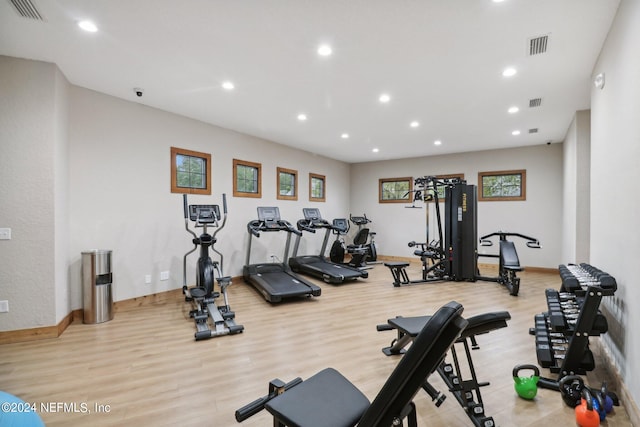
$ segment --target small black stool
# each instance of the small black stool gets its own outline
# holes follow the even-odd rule
[[[393,283],[394,287],[398,287],[403,284],[409,284],[410,282],[407,274],[406,269],[410,264],[409,262],[388,262],[383,264],[389,268],[393,277],[394,281]]]

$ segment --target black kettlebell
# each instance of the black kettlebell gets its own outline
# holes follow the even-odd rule
[[[514,386],[515,390],[520,397],[529,400],[534,399],[537,393],[537,386],[540,376],[539,368],[534,365],[526,364],[524,365],[518,365],[513,368],[512,374],[514,382]],[[533,370],[533,375],[528,377],[521,377],[518,375],[520,370]]]
[[[561,395],[563,400],[567,406],[574,408],[579,405],[582,397],[582,391],[585,387],[583,379],[579,376],[575,375],[567,375],[560,379],[558,384]]]

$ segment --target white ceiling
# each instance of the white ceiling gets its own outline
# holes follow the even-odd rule
[[[589,109],[592,70],[620,0],[506,0],[500,4],[489,0],[31,0],[45,21],[21,17],[11,3],[24,0],[0,0],[0,54],[56,63],[72,84],[351,163],[558,142],[563,139],[576,110]],[[529,56],[529,37],[548,35],[548,52]],[[75,24],[82,19],[93,19],[100,31],[87,34]],[[321,43],[331,44],[334,54],[322,58],[315,52]],[[500,75],[506,66],[517,67],[518,73],[509,79]],[[235,90],[227,91],[220,87],[225,79],[234,82]],[[390,94],[391,101],[382,105],[377,99],[382,92]],[[542,98],[541,107],[529,108],[529,99]],[[142,98],[135,96],[134,87],[145,89]],[[517,114],[506,113],[511,105],[521,108]],[[300,111],[308,115],[306,122],[296,120]],[[421,124],[415,129],[408,125],[415,119]],[[188,148],[188,140],[179,143]]]

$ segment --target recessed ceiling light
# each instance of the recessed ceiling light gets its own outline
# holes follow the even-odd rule
[[[510,67],[503,70],[502,75],[505,77],[510,77],[514,76],[517,72],[516,68]]]
[[[372,151],[374,153],[378,153],[379,151],[379,149],[377,148],[373,148]]]
[[[382,103],[388,103],[390,100],[390,96],[387,94],[381,94],[379,98],[379,101]]]
[[[417,121],[413,121],[410,123],[410,127],[414,128],[419,127],[420,123]]]
[[[324,44],[322,45],[320,45],[317,50],[318,55],[323,56],[328,56],[332,54],[332,50],[331,46]]]
[[[496,3],[500,3],[506,0],[491,0]]]
[[[513,132],[512,130],[512,135],[517,136],[518,134],[519,136],[521,132],[518,130],[514,130]]]
[[[341,136],[342,139],[347,139],[349,138],[349,134],[347,133],[342,133]]]
[[[88,20],[85,20],[78,22],[78,26],[82,29],[88,32],[97,32],[98,30],[97,26],[92,21]]]
[[[439,146],[443,143],[442,142],[441,140],[436,140],[435,142],[434,140],[434,145]]]
[[[226,81],[222,83],[222,87],[226,90],[232,90],[236,87],[235,86],[232,82],[228,81]]]
[[[300,114],[298,114],[297,119],[300,121],[306,121],[307,119],[307,118],[306,114],[302,113]]]
[[[513,106],[508,109],[508,113],[513,114],[518,112],[519,110],[519,108],[515,106]]]

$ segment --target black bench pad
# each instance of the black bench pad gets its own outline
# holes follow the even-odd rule
[[[356,425],[370,405],[369,400],[346,378],[333,368],[326,368],[290,390],[296,392],[286,392],[269,401],[264,407],[273,415],[289,427],[351,427]]]
[[[506,321],[512,318],[507,311],[500,311],[481,314],[465,319],[468,321],[468,325],[462,333],[461,338],[486,333],[496,329],[502,328],[507,326]],[[431,316],[418,316],[414,317],[398,317],[388,320],[388,323],[408,335],[414,337],[420,332]]]

